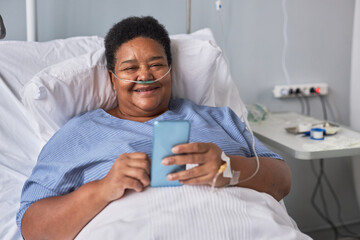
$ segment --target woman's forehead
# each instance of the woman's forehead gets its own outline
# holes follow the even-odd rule
[[[166,56],[165,51],[162,45],[155,40],[149,38],[141,37],[137,37],[127,42],[122,44],[117,50],[115,55],[117,60],[117,64],[120,63],[125,63],[137,61],[141,60],[142,61],[150,61],[160,59],[165,59],[166,61]]]

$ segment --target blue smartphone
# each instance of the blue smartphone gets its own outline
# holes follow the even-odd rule
[[[172,181],[167,180],[167,176],[168,174],[184,170],[186,169],[186,165],[174,165],[166,166],[161,163],[163,158],[169,156],[174,155],[171,150],[175,145],[181,144],[189,142],[190,128],[190,122],[185,120],[178,120],[174,121],[155,121],[153,129],[153,148],[151,164],[150,181],[150,185],[153,187],[157,187],[178,186],[182,185],[178,180]]]

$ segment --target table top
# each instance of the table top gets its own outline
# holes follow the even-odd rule
[[[295,134],[287,132],[285,128],[295,127],[302,123],[309,123],[314,124],[324,122],[324,121],[293,112],[280,112],[278,113],[270,113],[266,120],[259,122],[250,122],[250,126],[257,138],[265,144],[274,148],[282,151],[297,159],[305,160],[352,156],[360,155],[360,133],[348,127],[340,125],[339,131],[333,135],[326,135],[324,140],[313,140],[308,136],[304,136],[304,134]]]

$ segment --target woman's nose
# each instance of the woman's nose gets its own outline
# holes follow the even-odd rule
[[[149,67],[143,67],[139,68],[139,70],[137,80],[138,81],[144,81],[153,80],[153,76],[151,72]]]

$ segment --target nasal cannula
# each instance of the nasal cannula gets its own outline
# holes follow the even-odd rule
[[[153,80],[141,81],[142,80],[138,81],[125,79],[119,78],[112,70],[111,72],[115,77],[117,79],[121,81],[128,82],[130,82],[140,84],[151,84],[161,80],[162,79],[167,75],[170,73],[171,69],[171,65],[170,64],[169,70],[161,77],[157,79]]]

